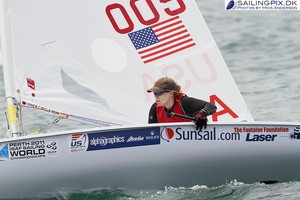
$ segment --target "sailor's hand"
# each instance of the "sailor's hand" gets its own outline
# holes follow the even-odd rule
[[[202,131],[202,128],[206,129],[207,125],[207,120],[206,116],[201,115],[203,114],[198,113],[195,118],[195,122],[194,120],[196,130],[198,130]]]
[[[197,115],[196,115],[194,123],[195,123],[195,127],[197,131],[198,130],[202,131],[202,128],[206,129],[207,125],[207,117],[206,119],[207,114],[207,110],[203,109],[201,109]]]

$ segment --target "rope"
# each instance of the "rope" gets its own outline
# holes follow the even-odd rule
[[[55,125],[62,119],[64,118],[61,116],[60,116],[58,117],[55,119],[53,119],[55,120],[47,125],[47,126],[42,129],[38,129],[31,134],[32,135],[36,135],[44,133],[49,129]]]

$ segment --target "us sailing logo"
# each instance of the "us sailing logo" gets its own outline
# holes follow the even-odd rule
[[[166,128],[164,127],[161,132],[161,138],[166,141],[169,142],[170,142],[170,141],[174,136],[174,131],[170,128]]]
[[[225,9],[228,10],[234,9],[236,5],[234,1],[235,0],[225,0]]]
[[[70,150],[71,152],[75,152],[86,151],[88,145],[87,138],[88,137],[87,134],[83,134],[79,133],[81,134],[72,134],[71,137],[71,141]]]

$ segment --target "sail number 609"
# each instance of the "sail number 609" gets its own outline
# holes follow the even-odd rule
[[[124,7],[120,4],[118,3],[114,3],[109,5],[106,7],[106,13],[115,30],[119,33],[122,34],[126,34],[134,30],[134,24],[128,13]],[[153,15],[153,17],[149,19],[145,19],[136,4],[140,0],[130,0],[129,2],[131,8],[134,12],[137,18],[141,24],[148,26],[158,22],[160,18],[160,15],[152,1],[153,0],[147,0],[145,1],[147,5],[150,9]],[[184,0],[159,0],[160,2],[161,3],[166,4],[169,2],[177,2],[178,4],[178,8],[174,9],[166,8],[164,10],[168,15],[172,16],[177,15],[185,11],[186,7],[183,1]],[[123,28],[120,27],[114,17],[112,13],[115,10],[119,10],[123,16],[127,23],[127,27]]]

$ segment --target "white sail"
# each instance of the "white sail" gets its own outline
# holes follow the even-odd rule
[[[62,114],[68,118],[101,125],[137,123],[147,123],[148,111],[155,98],[145,91],[151,87],[156,80],[163,76],[173,77],[180,84],[187,95],[210,101],[219,107],[217,111],[212,117],[211,121],[252,121],[253,119],[236,86],[213,38],[194,0],[184,1],[162,1],[94,0],[11,0],[6,0],[7,6],[5,16],[10,22],[5,28],[7,44],[10,48],[6,48],[8,63],[7,68],[12,68],[15,84],[14,92],[23,106],[27,106],[53,114]]]
[[[2,57],[1,48],[0,51],[0,64],[2,67]]]

